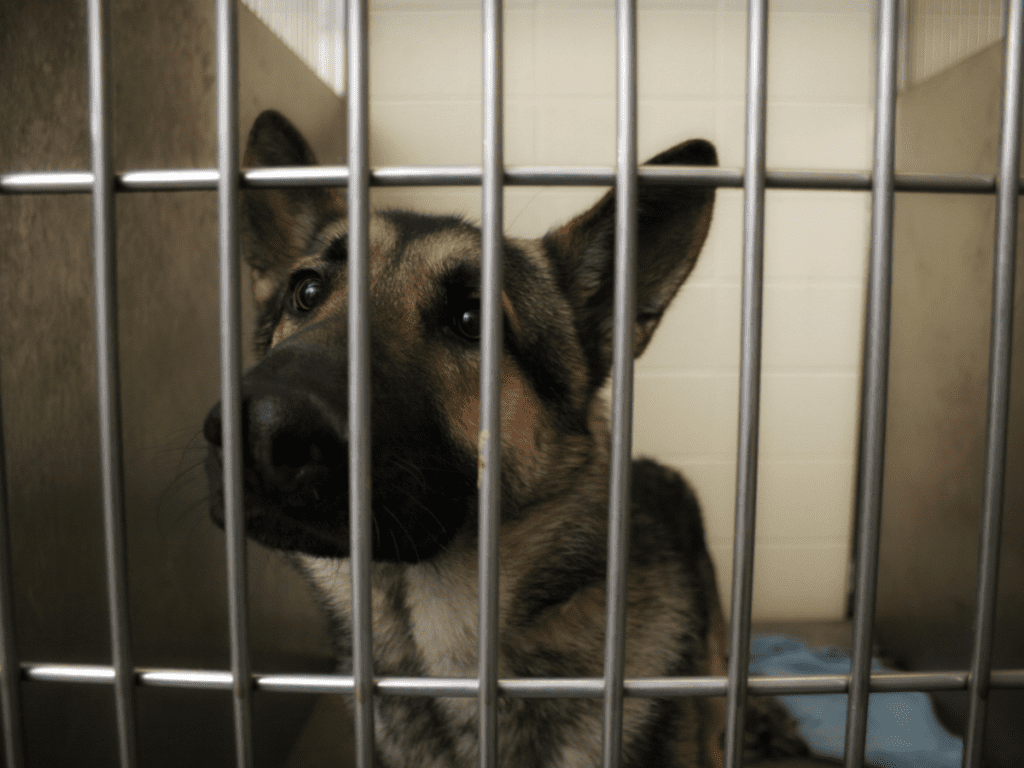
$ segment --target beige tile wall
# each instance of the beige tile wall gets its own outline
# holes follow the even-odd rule
[[[860,344],[868,229],[868,200],[862,193],[768,191],[766,212],[763,379],[755,598],[756,618],[838,618],[844,611],[854,473]],[[722,593],[727,602],[731,575],[737,420],[742,192],[721,189],[712,233],[698,266],[636,370],[635,450],[684,469],[702,500]],[[371,13],[371,164],[478,164],[481,160],[481,16],[476,2],[458,0],[376,0]],[[615,150],[614,14],[610,1],[508,0],[505,14],[506,162],[511,165],[613,165]],[[791,0],[772,3],[769,44],[768,167],[864,169],[870,167],[872,127],[872,14],[867,2]],[[723,165],[740,167],[744,152],[745,5],[731,0],[640,0],[639,30],[640,62],[639,144],[642,158],[684,139],[700,135],[716,142]],[[536,236],[592,203],[603,190],[515,188],[506,190],[506,226],[515,235]],[[374,204],[480,215],[478,188],[374,191]]]

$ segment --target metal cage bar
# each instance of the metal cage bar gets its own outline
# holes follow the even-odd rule
[[[607,581],[602,748],[603,768],[616,768],[620,763],[623,720],[623,683],[625,664],[626,603],[632,444],[633,370],[635,316],[638,176],[636,121],[637,109],[637,31],[636,0],[616,0],[617,73],[617,160],[615,182],[615,204],[612,366],[611,447],[609,477]]]
[[[370,170],[370,185],[382,187],[460,186],[481,186],[483,169],[472,166],[420,166],[416,167],[382,167]],[[115,176],[115,191],[121,192],[213,190],[217,188],[219,176],[217,169],[157,169],[124,172]],[[347,166],[319,166],[250,169],[242,172],[242,186],[246,188],[327,187],[347,187],[349,175]],[[545,167],[505,167],[505,186],[610,186],[614,184],[615,170],[607,167]],[[765,188],[846,191],[871,191],[872,172],[845,171],[778,170],[766,169]],[[70,194],[91,192],[93,177],[90,172],[73,171],[0,174],[0,194]],[[745,183],[742,169],[701,166],[697,167],[639,166],[638,176],[645,184],[705,186],[739,188]],[[900,192],[991,194],[996,192],[996,176],[987,174],[941,174],[906,173],[894,175],[894,190]],[[1024,177],[1019,182],[1019,191],[1024,193]]]
[[[481,295],[482,311],[479,450],[479,500],[478,569],[479,577],[478,668],[479,685],[478,698],[479,761],[481,768],[498,765],[497,697],[499,604],[498,533],[501,497],[500,453],[501,439],[501,356],[503,345],[502,281],[503,253],[503,47],[503,12],[501,0],[485,0],[483,6],[483,101],[482,258]]]
[[[5,763],[8,768],[19,768],[23,763],[23,733],[21,709],[20,671],[14,622],[12,551],[10,536],[8,490],[2,403],[0,403],[0,700],[4,743]]]
[[[112,153],[108,39],[109,9],[102,0],[90,0],[87,5],[87,33],[90,145],[92,177],[93,250],[97,353],[97,374],[104,533],[105,568],[113,662],[119,761],[124,768],[136,765],[136,721],[134,687],[134,667],[131,654],[128,608],[123,469],[117,323],[115,197]]]
[[[513,678],[498,680],[499,696],[513,698],[603,697],[604,678]],[[626,678],[623,685],[625,696],[666,698],[727,695],[727,677]],[[375,692],[380,695],[421,696],[442,696],[456,698],[478,697],[479,678],[387,677],[375,678]],[[875,692],[914,691],[967,691],[969,686],[969,671],[932,671],[921,672],[875,673],[870,676],[870,691]],[[253,674],[253,685],[258,690],[268,692],[354,694],[354,680],[352,675],[318,674]],[[748,692],[753,695],[844,693],[849,690],[849,675],[810,675],[806,676],[752,676],[748,678]],[[138,684],[143,686],[186,689],[233,690],[233,677],[231,671],[184,669],[159,669],[137,668],[135,673]],[[115,677],[113,666],[23,662],[20,671],[21,679],[32,682],[59,682],[71,684],[111,684]],[[992,670],[990,689],[1024,689],[1024,669]]]
[[[850,691],[847,710],[845,760],[846,768],[858,768],[863,764],[869,703],[868,686],[871,664],[880,534],[888,374],[894,185],[896,80],[897,60],[897,0],[882,0],[879,6],[875,129],[871,229],[862,391],[860,449],[857,497],[857,547]]]
[[[348,160],[351,183],[348,188],[349,302],[348,308],[349,380],[349,494],[353,638],[353,663],[355,707],[356,765],[360,768],[371,768],[373,761],[374,734],[371,582],[370,452],[369,324],[368,313],[369,277],[369,210],[367,0],[349,0],[348,47]]]
[[[983,494],[979,534],[978,583],[974,642],[970,674],[970,705],[964,755],[964,768],[977,768],[981,765],[996,605],[1001,521],[1003,510],[1013,326],[1018,197],[1015,183],[1019,168],[1022,101],[1022,69],[1024,65],[1024,20],[1022,0],[1016,0],[1010,4],[1005,48],[1004,87],[998,184],[995,257],[994,266],[987,435]]]
[[[765,175],[768,9],[767,0],[751,0],[748,6],[747,53],[746,136],[744,180],[744,220],[738,445],[733,569],[729,647],[728,686],[724,755],[726,768],[738,768],[742,765],[745,721],[744,712],[748,683],[754,561],[760,391]]]
[[[253,764],[251,709],[252,684],[249,642],[244,505],[242,478],[241,361],[239,235],[238,223],[239,179],[237,96],[237,13],[235,0],[218,0],[216,7],[216,82],[218,150],[218,226],[220,370],[222,412],[223,484],[225,519],[230,652],[233,681],[233,716],[237,763],[240,768],[247,768]]]

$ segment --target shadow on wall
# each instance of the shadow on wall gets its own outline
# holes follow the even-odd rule
[[[228,668],[224,536],[208,519],[201,425],[207,409],[219,398],[215,192],[119,194],[116,203],[120,354],[132,641],[136,666]],[[89,195],[0,196],[0,307],[0,379],[8,471],[19,655],[23,661],[110,663],[98,448],[90,206]],[[114,159],[116,169],[212,167],[216,164],[214,9],[213,0],[114,1],[110,8]],[[9,171],[88,169],[89,161],[84,0],[62,0],[50,3],[0,3],[4,64],[0,71],[0,98],[5,112],[0,168]],[[271,107],[287,110],[326,161],[339,163],[344,153],[344,105],[246,9],[240,7],[240,131],[244,135],[258,111]],[[249,561],[253,666],[260,671],[328,671],[333,664],[322,621],[304,586],[278,555],[250,545]],[[29,766],[116,764],[113,696],[110,688],[26,683],[23,692]],[[139,688],[139,755],[145,765],[224,765],[233,758],[230,693]],[[256,695],[253,714],[258,764],[280,764],[313,706],[311,697]]]

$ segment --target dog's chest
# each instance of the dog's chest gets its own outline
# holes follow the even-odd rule
[[[430,565],[408,565],[373,563],[371,580],[375,673],[379,675],[398,674],[417,674],[442,677],[476,676],[477,651],[477,587],[475,578],[461,578],[458,569],[443,569]],[[300,555],[300,566],[315,584],[342,631],[350,632],[352,586],[349,560],[338,560]],[[341,646],[347,645],[348,638],[336,638]]]
[[[440,676],[475,676],[477,663],[478,591],[475,579],[461,578],[462,574],[453,575],[428,566],[415,566],[406,570],[406,600],[411,632],[428,674]]]

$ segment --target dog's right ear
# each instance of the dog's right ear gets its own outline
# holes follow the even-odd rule
[[[243,255],[253,269],[254,289],[258,305],[268,298],[268,290],[276,281],[276,273],[287,269],[312,248],[314,237],[324,222],[345,215],[344,199],[333,190],[321,187],[242,190],[241,242]],[[314,153],[297,129],[277,111],[266,110],[253,122],[242,164],[247,168],[278,166],[309,166],[317,163]]]
[[[638,357],[645,348],[670,302],[694,266],[709,230],[715,197],[714,188],[699,186],[666,186],[640,182],[637,201],[636,306],[634,352]],[[596,391],[608,377],[612,358],[613,304],[616,199],[614,189],[589,210],[544,237],[543,244],[557,272],[561,287],[573,308],[578,336],[589,364],[591,392]],[[712,166],[718,164],[715,148],[707,141],[696,139],[682,143],[648,160],[649,165]]]

